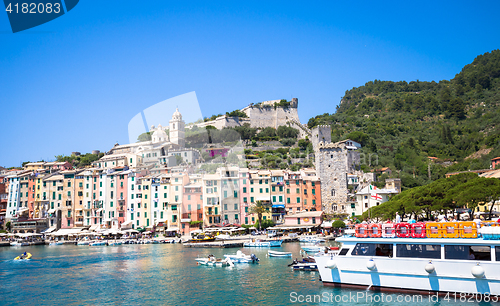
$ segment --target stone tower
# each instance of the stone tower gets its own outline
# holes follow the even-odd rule
[[[322,126],[318,126],[312,129],[312,142],[315,154],[315,162],[317,175],[321,181],[322,210],[328,213],[341,213],[346,211],[349,196],[347,174],[355,172],[355,164],[359,163],[359,151],[348,149],[344,140],[336,143],[331,143],[331,127],[326,125]]]
[[[311,141],[314,149],[316,150],[317,147],[320,142],[326,143],[330,143],[331,141],[331,126],[327,125],[318,125],[311,130]]]
[[[177,108],[173,115],[171,120],[169,122],[169,134],[170,142],[176,144],[177,144],[183,148],[184,148],[185,144],[185,123],[182,119],[182,115],[181,114]]]

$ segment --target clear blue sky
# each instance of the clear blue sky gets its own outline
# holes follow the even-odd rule
[[[6,12],[0,12],[0,71],[1,131],[0,166],[19,166],[22,161],[53,160],[55,155],[79,151],[83,153],[96,149],[106,152],[115,142],[128,143],[128,123],[137,113],[163,100],[195,90],[203,116],[233,111],[249,104],[266,100],[297,97],[299,101],[299,116],[303,123],[316,114],[332,113],[346,90],[375,79],[398,81],[450,79],[478,55],[500,48],[499,1],[380,1],[202,1],[93,1],[83,0],[67,14],[48,23],[26,31],[12,34]],[[165,126],[172,114],[165,114]]]

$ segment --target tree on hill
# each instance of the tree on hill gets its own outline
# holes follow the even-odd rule
[[[151,133],[150,132],[147,132],[140,134],[137,139],[137,142],[151,141],[152,137]]]

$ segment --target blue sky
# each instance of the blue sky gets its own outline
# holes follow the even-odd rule
[[[375,79],[398,81],[425,81],[450,79],[478,55],[500,48],[500,24],[497,16],[500,6],[499,1],[398,1],[377,3],[373,1],[200,1],[108,1],[82,1],[69,13],[48,23],[26,31],[12,34],[6,12],[0,12],[0,90],[2,133],[0,155],[0,166],[19,166],[22,161],[53,160],[55,155],[64,154],[69,155],[72,151],[89,152],[94,149],[107,151],[116,143],[128,143],[128,123],[137,114],[158,102],[190,92],[195,91],[203,116],[231,111],[259,101],[295,97],[299,98],[299,117],[304,124],[315,115],[334,112],[345,91]],[[166,115],[162,125],[166,125],[172,114]]]

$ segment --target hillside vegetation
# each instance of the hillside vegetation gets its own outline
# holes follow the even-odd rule
[[[489,168],[491,158],[500,156],[500,57],[500,49],[479,56],[470,64],[465,66],[452,80],[447,80],[427,82],[415,81],[408,83],[404,81],[370,81],[363,86],[347,90],[334,114],[326,113],[310,119],[307,125],[311,128],[320,124],[332,124],[332,142],[348,138],[361,142],[363,146],[362,151],[366,155],[364,169],[369,170],[389,166],[393,171],[392,177],[401,176],[404,187],[413,187],[423,185],[443,177],[448,172]],[[433,162],[427,157],[437,157]],[[428,174],[430,164],[431,180]]]

